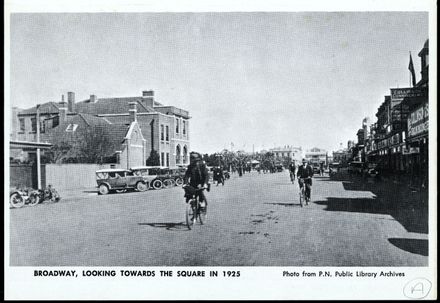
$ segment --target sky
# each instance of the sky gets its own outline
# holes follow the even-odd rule
[[[217,152],[225,148],[237,150],[255,151],[286,145],[300,146],[306,149],[316,147],[332,151],[338,149],[341,142],[345,147],[348,140],[354,140],[365,116],[376,122],[375,113],[392,87],[409,87],[409,53],[411,52],[418,80],[420,80],[420,59],[417,55],[428,37],[428,12],[221,12],[213,13],[14,13],[10,19],[10,104],[22,108],[27,108],[50,101],[61,101],[61,95],[74,91],[78,102],[87,99],[92,94],[102,97],[141,96],[143,90],[154,90],[156,100],[165,105],[170,105],[190,111],[190,149],[205,153]]]

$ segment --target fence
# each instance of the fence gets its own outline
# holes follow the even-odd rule
[[[112,166],[109,164],[104,165],[92,164],[46,164],[46,184],[50,184],[58,190],[63,190],[96,187],[95,171],[101,169],[109,168]]]

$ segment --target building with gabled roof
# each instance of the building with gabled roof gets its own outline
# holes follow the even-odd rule
[[[68,92],[68,100],[64,103],[64,96],[61,102],[48,102],[39,106],[37,116],[37,107],[32,108],[21,111],[17,114],[20,128],[16,129],[17,140],[36,141],[36,122],[39,115],[40,127],[40,142],[52,142],[55,146],[57,142],[77,142],[85,132],[95,129],[102,129],[111,139],[102,156],[107,157],[114,155],[121,167],[128,168],[132,165],[140,166],[145,164],[153,149],[158,153],[161,160],[159,165],[171,167],[189,164],[189,112],[173,106],[165,106],[154,100],[154,91],[143,91],[142,97],[126,97],[98,99],[96,95],[91,95],[89,99],[76,103],[74,92]],[[76,151],[72,150],[70,157],[74,157]]]

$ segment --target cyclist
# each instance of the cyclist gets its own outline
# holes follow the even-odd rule
[[[209,190],[209,173],[207,168],[202,159],[202,157],[199,153],[195,152],[190,152],[190,163],[187,168],[184,179],[184,184],[187,184],[194,188],[204,188]],[[203,191],[201,190],[196,192],[200,202],[205,202],[205,206],[206,208],[208,203]],[[187,204],[191,197],[191,196],[185,194],[186,202]]]
[[[303,159],[302,162],[303,165],[298,168],[297,176],[300,189],[302,189],[305,183],[305,190],[306,202],[310,201],[311,193],[312,179],[313,175],[313,171],[312,166],[308,165],[308,161],[305,159]]]
[[[222,168],[219,166],[214,168],[214,175],[213,180],[216,181],[218,187],[219,182],[220,184],[221,182],[224,187],[224,177]]]
[[[295,161],[292,161],[289,166],[289,170],[290,174],[291,182],[294,182],[295,179],[296,169]]]

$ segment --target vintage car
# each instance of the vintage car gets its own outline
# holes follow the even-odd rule
[[[119,193],[127,191],[129,189],[135,189],[142,192],[148,189],[148,179],[143,176],[136,175],[135,176],[131,170],[123,169],[103,169],[95,172],[98,191],[98,194],[103,195],[107,194],[110,192],[115,191]]]
[[[151,190],[153,181],[157,178],[157,170],[155,166],[136,166],[138,167],[134,167],[130,168],[130,170],[133,174],[135,176],[142,176],[146,182],[149,190],[150,188]]]
[[[169,169],[170,173],[170,177],[175,181],[175,185],[178,186],[182,186],[183,184],[186,170],[187,169],[182,167],[178,167],[176,168],[171,168]]]
[[[329,174],[332,175],[338,172],[339,172],[340,167],[340,163],[338,162],[334,162],[329,164]]]
[[[172,173],[168,167],[156,166],[151,168],[151,173],[156,175],[156,178],[151,182],[152,188],[157,189],[165,188],[169,188],[175,186],[176,184],[175,179],[174,181]]]
[[[351,163],[350,161],[348,168],[348,172],[351,174],[362,174],[364,167],[365,169],[365,164],[364,162],[356,161],[352,161]]]

